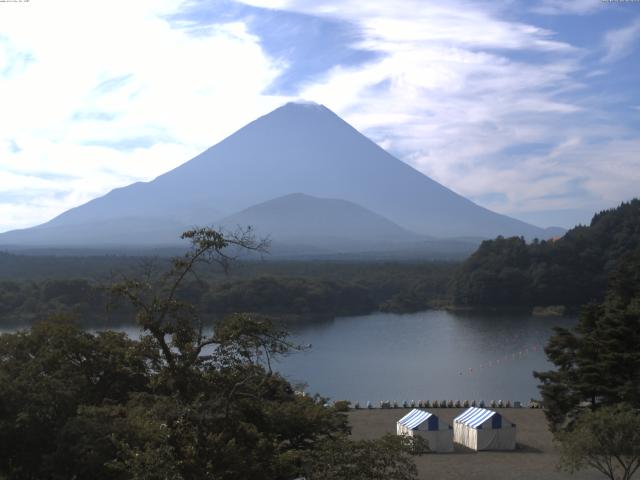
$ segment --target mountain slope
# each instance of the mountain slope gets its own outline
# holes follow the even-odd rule
[[[107,246],[129,247],[127,246],[139,247],[148,246],[152,247],[177,245],[182,232],[189,229],[192,225],[172,219],[160,217],[127,216],[118,218],[103,218],[70,224],[47,223],[33,228],[10,231],[0,235],[0,245],[27,247],[57,246],[68,247],[100,248]]]
[[[385,218],[354,203],[343,200],[329,199],[322,199],[303,194],[290,194],[248,208],[238,213],[222,219],[219,223],[230,230],[237,226],[252,225],[257,236],[268,236],[277,244],[303,245],[334,250],[343,250],[381,248],[389,248],[421,239],[419,236],[402,228]]]
[[[61,214],[42,227],[68,227],[99,221],[129,217],[165,218],[180,224],[211,224],[224,217],[259,203],[299,191],[316,197],[340,199],[352,202],[383,216],[406,229],[422,234],[440,237],[515,235],[543,238],[547,236],[544,230],[485,209],[444,187],[386,152],[326,108],[315,104],[289,103],[256,120],[188,162],[148,183],[138,183],[115,190],[104,196]],[[7,237],[0,234],[0,244],[7,244]],[[46,240],[40,232],[39,239]]]
[[[527,244],[518,238],[500,238],[482,243],[479,249],[464,262],[456,273],[452,286],[453,300],[460,305],[485,306],[511,306],[582,305],[591,301],[602,302],[610,274],[629,258],[640,255],[640,199],[635,199],[614,209],[603,211],[594,216],[589,226],[579,226],[570,230],[562,237],[556,240]]]

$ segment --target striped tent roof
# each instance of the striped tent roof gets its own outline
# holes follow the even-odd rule
[[[497,414],[497,412],[482,408],[475,407],[471,407],[454,419],[454,422],[460,423],[468,426],[472,428],[476,428],[481,425],[487,420],[493,416]]]
[[[430,418],[433,414],[429,412],[417,409],[412,409],[410,412],[399,420],[398,419],[398,423],[405,426],[410,429],[414,429],[416,428]]]

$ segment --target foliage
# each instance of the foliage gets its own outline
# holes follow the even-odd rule
[[[380,309],[395,312],[409,312],[421,310],[445,303],[446,288],[455,264],[439,263],[404,264],[400,263],[246,262],[238,264],[226,278],[205,264],[196,266],[197,277],[184,279],[176,293],[180,299],[191,304],[202,314],[220,316],[235,312],[250,312],[273,315],[326,316],[364,314]],[[43,280],[26,272],[18,273],[18,266],[29,263],[32,258],[0,254],[0,276],[8,273],[4,268],[3,257],[15,257],[15,277],[28,276],[22,280],[0,280],[0,326],[25,326],[54,313],[72,316],[84,325],[91,327],[100,326],[107,327],[131,322],[135,312],[131,307],[111,295],[110,287],[112,280],[100,271],[109,267],[121,270],[126,278],[149,278],[172,267],[167,259],[150,260],[137,257],[113,257],[111,265],[105,258],[97,257],[56,259],[60,268],[59,277]],[[84,272],[83,268],[96,268],[86,277],[72,277]],[[45,265],[55,260],[48,257],[39,257]]]
[[[557,327],[545,350],[548,357],[556,366],[556,370],[534,374],[542,383],[540,390],[544,400],[546,413],[553,429],[568,427],[580,411],[580,405],[587,402],[592,409],[605,405],[611,405],[623,402],[640,409],[640,249],[635,254],[625,257],[619,268],[612,276],[606,299],[601,305],[591,305],[585,308],[576,327],[572,330]]]
[[[148,391],[148,377],[156,356],[146,343],[129,340],[124,334],[109,332],[91,334],[60,318],[36,325],[31,330],[0,336],[0,457],[0,471],[14,478],[47,478],[50,471],[64,471],[68,460],[62,461],[61,456],[72,460],[79,452],[75,451],[62,455],[61,451],[79,407],[125,402],[132,392]],[[96,445],[96,456],[104,447]],[[84,464],[93,463],[88,458]]]
[[[343,450],[336,468],[383,472],[389,480],[410,478],[415,469],[407,453],[391,441],[352,443],[344,437],[349,431],[345,414],[324,406],[325,400],[297,395],[289,383],[271,369],[272,358],[298,348],[287,340],[286,332],[265,319],[245,314],[232,314],[208,330],[195,307],[180,297],[184,283],[200,263],[216,262],[226,267],[231,259],[225,249],[231,245],[259,250],[264,246],[249,235],[225,237],[212,230],[200,229],[184,233],[193,246],[185,256],[174,259],[168,272],[150,271],[141,279],[125,279],[113,287],[113,291],[131,301],[143,334],[138,342],[113,332],[90,333],[61,317],[35,325],[31,330],[0,335],[0,479],[82,478],[111,479],[291,479],[308,470],[310,478],[317,478],[322,462],[314,462],[333,440],[340,441]],[[375,468],[366,464],[371,461],[369,449],[376,453]]]
[[[424,450],[420,444],[423,440],[419,437],[403,437],[388,434],[377,440],[365,440],[353,441],[341,436],[325,439],[313,450],[307,456],[307,472],[305,478],[312,480],[412,480],[417,477],[417,469],[411,458],[415,450]]]
[[[350,408],[351,402],[347,400],[339,400],[334,402],[334,409],[339,412],[348,412]]]
[[[361,286],[325,280],[313,280],[293,278],[260,277],[255,279],[224,283],[220,285],[207,296],[205,309],[209,311],[216,312],[250,311],[264,313],[321,314],[363,314],[368,313],[376,309],[376,305],[365,288]]]
[[[635,199],[630,202],[621,204],[618,208],[601,212],[594,216],[589,226],[579,226],[570,230],[561,239],[526,243],[523,238],[502,238],[483,242],[479,248],[457,271],[451,284],[453,302],[459,305],[488,306],[528,306],[563,305],[576,306],[603,299],[608,277],[622,258],[635,250],[640,243],[640,199]]]
[[[556,435],[561,445],[561,465],[567,470],[573,473],[581,470],[587,466],[594,468],[612,480],[629,480],[640,467],[640,412],[624,405],[605,406],[595,411],[587,411],[578,419],[574,428],[570,431]]]

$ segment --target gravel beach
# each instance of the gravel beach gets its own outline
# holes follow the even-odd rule
[[[557,467],[559,458],[558,450],[554,444],[542,409],[512,408],[510,409],[494,409],[517,426],[517,449],[511,452],[487,451],[475,452],[456,445],[454,453],[434,453],[415,457],[420,479],[433,479],[452,480],[456,479],[475,480],[505,480],[510,479],[535,480],[544,479],[559,480],[569,479],[578,480],[604,479],[603,475],[594,470],[585,470],[573,475],[558,471]],[[411,409],[393,409],[350,410],[349,415],[353,438],[358,439],[374,439],[386,433],[396,433],[396,422]],[[440,421],[451,423],[454,417],[465,409],[447,408],[445,409],[427,409],[439,417]]]

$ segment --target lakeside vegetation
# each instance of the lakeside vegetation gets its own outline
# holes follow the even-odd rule
[[[553,429],[560,430],[571,426],[587,404],[591,409],[623,403],[640,410],[640,249],[635,254],[626,256],[620,266],[612,273],[605,300],[601,303],[586,305],[583,309],[577,325],[571,329],[556,327],[545,349],[549,359],[557,368],[552,371],[534,373],[542,384],[540,388],[548,418]]]
[[[544,350],[555,368],[545,372],[534,372],[534,376],[541,382],[540,389],[549,425],[561,447],[563,467],[572,473],[590,466],[612,480],[622,479],[629,480],[640,467],[640,248],[632,254],[624,256],[610,276],[604,302],[586,305],[583,309],[578,324],[571,329],[557,327]]]
[[[279,316],[319,316],[360,315],[378,311],[406,313],[433,308],[507,308],[532,309],[537,306],[539,311],[576,311],[583,304],[604,299],[608,278],[618,265],[640,245],[640,200],[636,199],[595,215],[590,226],[578,226],[558,240],[525,242],[521,237],[499,238],[483,242],[476,252],[463,263],[426,261],[416,262],[325,261],[239,261],[230,274],[211,268],[199,268],[197,277],[181,285],[179,294],[206,315],[221,317],[232,312],[249,312]],[[59,313],[73,316],[86,325],[108,326],[131,322],[132,310],[109,294],[109,285],[119,279],[146,275],[168,268],[169,257],[103,256],[32,256],[0,253],[0,326],[8,327],[31,324],[47,315]]]
[[[234,312],[250,312],[277,315],[315,315],[326,316],[366,314],[373,311],[408,312],[421,310],[442,304],[446,301],[448,283],[457,264],[445,262],[394,263],[354,262],[239,262],[227,276],[217,269],[199,267],[198,277],[185,282],[180,288],[181,298],[190,301],[204,314],[218,316]],[[131,308],[109,294],[109,284],[124,277],[130,278],[161,270],[168,265],[168,258],[118,257],[36,257],[0,254],[0,326],[28,325],[51,314],[57,313],[73,315],[86,325],[113,325],[132,321]],[[56,276],[47,277],[50,271],[56,271]]]
[[[413,480],[418,473],[410,455],[426,447],[419,442],[391,436],[372,441],[355,441],[348,439],[349,427],[345,414],[324,406],[324,398],[299,395],[288,381],[270,368],[275,357],[300,348],[288,341],[286,332],[265,319],[243,314],[230,315],[215,325],[211,335],[203,333],[206,325],[197,309],[178,295],[184,280],[193,275],[197,264],[228,262],[222,251],[231,241],[213,230],[201,229],[184,233],[194,246],[185,256],[173,258],[169,270],[141,278],[129,278],[112,285],[111,292],[129,303],[143,332],[140,340],[129,339],[125,334],[109,331],[93,334],[63,317],[53,318],[24,331],[0,336],[0,478],[27,480],[46,478],[149,479],[243,478],[285,480],[302,476],[309,479],[376,479]],[[245,237],[239,243],[244,248],[259,250],[260,245]]]
[[[626,257],[640,247],[640,200],[635,199],[614,209],[603,211],[594,216],[589,226],[579,226],[570,230],[562,237],[555,240],[527,242],[518,237],[506,238],[501,237],[483,242],[475,253],[456,271],[450,290],[452,303],[463,306],[522,307],[561,305],[576,307],[594,301],[600,301],[604,299],[608,278]]]
[[[417,472],[412,455],[425,449],[421,443],[406,443],[395,437],[366,441],[349,440],[349,424],[338,407],[325,408],[323,398],[298,395],[288,381],[270,369],[273,358],[299,348],[289,342],[286,331],[260,316],[233,312],[351,314],[380,309],[421,309],[447,300],[453,275],[459,276],[474,260],[491,258],[494,265],[528,265],[523,259],[550,258],[562,251],[575,260],[568,272],[584,274],[582,261],[596,254],[604,257],[594,270],[588,295],[603,301],[586,307],[575,330],[558,329],[544,350],[557,369],[538,373],[547,417],[562,450],[564,466],[574,472],[589,465],[607,474],[608,469],[630,473],[640,468],[636,426],[640,404],[640,252],[636,242],[638,201],[595,216],[591,226],[571,230],[568,241],[523,243],[520,239],[499,239],[485,243],[463,267],[446,263],[405,264],[399,263],[272,264],[244,263],[236,274],[226,277],[207,267],[211,262],[226,265],[225,238],[207,228],[187,233],[194,246],[185,256],[132,267],[114,283],[104,286],[93,278],[35,280],[36,276],[0,282],[0,313],[3,318],[29,322],[58,315],[25,331],[0,336],[0,449],[5,453],[0,462],[0,478],[24,479],[80,476],[112,479],[173,478],[245,478],[288,479],[301,474],[307,478],[414,479]],[[144,332],[139,341],[114,332],[88,333],[69,314],[87,326],[106,305],[118,313],[106,319],[135,321]],[[601,425],[633,426],[617,431],[625,437],[613,444],[597,432]],[[220,316],[210,337],[204,334],[204,318],[210,318]],[[258,251],[262,246],[245,237],[240,243]],[[581,287],[567,276],[568,290]],[[511,294],[516,295],[522,284],[515,282]],[[598,294],[603,281],[607,293]]]

